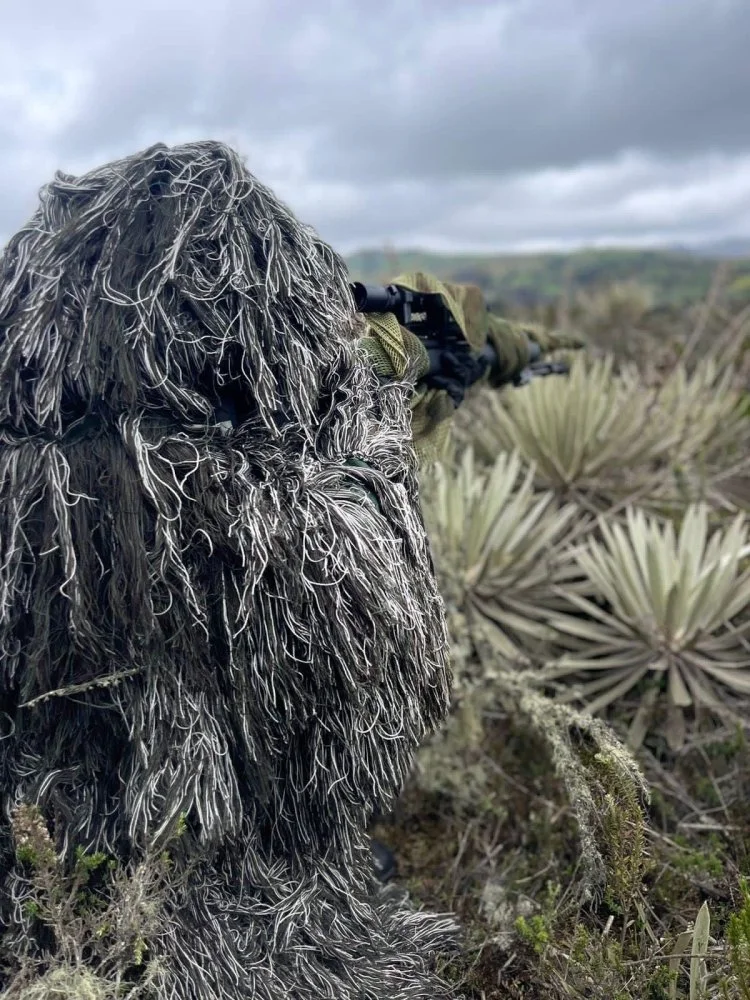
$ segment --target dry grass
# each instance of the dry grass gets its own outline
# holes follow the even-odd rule
[[[13,888],[19,926],[13,942],[4,938],[0,956],[0,970],[7,985],[1,1000],[154,1000],[161,995],[159,983],[158,941],[164,929],[165,905],[171,865],[167,854],[161,853],[127,869],[103,855],[78,850],[73,866],[64,865],[39,809],[23,804],[14,811],[11,824],[18,861],[23,873]],[[43,929],[47,947],[42,951],[35,946],[36,936],[24,932],[33,925]]]
[[[736,547],[741,548],[750,491],[748,412],[746,401],[748,315],[728,312],[720,273],[705,305],[684,315],[654,311],[639,289],[621,288],[595,301],[573,296],[559,311],[564,324],[586,327],[600,361],[584,362],[568,387],[551,379],[530,389],[477,399],[464,411],[462,444],[473,443],[478,463],[465,453],[457,475],[461,505],[445,471],[424,503],[451,618],[456,676],[454,712],[448,726],[427,745],[397,812],[376,831],[398,853],[402,880],[419,904],[457,911],[465,931],[464,952],[445,969],[469,1000],[509,998],[649,1000],[744,1000],[750,988],[750,902],[740,883],[750,864],[750,719],[740,704],[732,721],[698,699],[680,706],[687,722],[680,741],[670,737],[670,700],[654,698],[638,686],[608,699],[608,718],[592,740],[590,715],[576,727],[550,696],[568,687],[540,689],[535,669],[560,594],[586,592],[587,568],[553,586],[575,544],[602,544],[632,505],[679,526],[689,502],[702,502],[707,531],[732,539],[729,521],[738,517]],[[630,725],[646,702],[650,723],[640,730],[636,758],[651,796],[645,800],[623,749]],[[725,628],[723,610],[737,603],[735,590],[713,610],[717,628]],[[555,535],[554,516],[574,504],[578,514]],[[747,556],[726,551],[738,580],[747,572]],[[742,631],[725,657],[745,661]],[[513,484],[490,485],[500,469],[514,471]],[[576,610],[584,629],[598,620],[589,607]],[[613,614],[612,599],[599,594],[600,614]],[[527,540],[516,530],[532,510]],[[596,511],[608,528],[582,516]],[[521,470],[533,469],[531,487]]]

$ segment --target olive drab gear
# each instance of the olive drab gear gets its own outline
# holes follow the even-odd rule
[[[494,315],[488,311],[480,286],[443,281],[422,271],[397,276],[389,283],[411,291],[440,295],[474,353],[479,354],[489,341],[497,354],[497,364],[478,383],[495,387],[510,382],[526,368],[532,358],[531,342],[537,344],[542,354],[552,350],[581,348],[585,344],[580,338],[553,333],[533,323],[511,321]],[[394,315],[389,313],[368,313],[366,317],[368,332],[361,342],[377,372],[383,378],[410,379],[415,387],[410,403],[413,441],[421,465],[427,465],[446,456],[450,433],[455,406],[447,391],[420,385],[420,380],[429,369],[428,353],[420,339],[400,324]]]
[[[426,349],[418,337],[400,324],[392,313],[371,313],[366,316],[371,335],[361,340],[378,375],[384,378],[403,378],[408,374],[417,381],[426,374],[429,368],[429,359]]]
[[[559,350],[576,350],[584,348],[586,344],[585,340],[580,337],[569,333],[565,334],[548,330],[539,324],[525,321],[511,321],[490,314],[490,333],[502,338],[522,335],[538,344],[542,353]]]

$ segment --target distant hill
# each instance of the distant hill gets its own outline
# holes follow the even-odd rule
[[[719,241],[703,243],[691,248],[676,247],[672,249],[688,252],[699,257],[723,259],[750,259],[750,239],[737,237]]]
[[[499,254],[443,255],[414,250],[363,251],[350,256],[348,261],[353,278],[360,281],[382,282],[401,272],[424,270],[448,279],[479,284],[491,301],[517,305],[534,305],[556,301],[566,289],[601,287],[619,281],[634,280],[651,289],[656,305],[684,306],[699,300],[707,294],[721,257],[732,257],[728,262],[730,295],[741,300],[750,300],[750,242],[747,255],[708,252],[705,247],[702,254],[687,249],[657,250],[595,249],[574,252],[519,255]],[[730,241],[735,250],[739,251],[741,241]]]

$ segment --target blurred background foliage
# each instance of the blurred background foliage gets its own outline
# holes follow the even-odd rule
[[[412,267],[435,270],[454,280],[479,280],[496,309],[586,334],[589,351],[571,357],[571,375],[537,380],[522,389],[478,390],[457,413],[452,459],[422,475],[423,508],[453,637],[454,705],[448,724],[426,744],[397,811],[375,830],[400,856],[400,881],[420,905],[457,912],[464,928],[463,948],[444,968],[470,1000],[510,997],[720,1000],[750,997],[750,899],[743,879],[750,873],[750,411],[750,316],[748,262],[711,262],[677,254],[616,252],[525,258],[443,258],[377,255],[359,259],[359,277],[381,280]]]
[[[420,269],[450,280],[479,284],[491,307],[499,311],[554,305],[573,290],[585,293],[624,282],[635,283],[648,290],[651,308],[685,307],[704,299],[713,281],[718,262],[727,269],[726,295],[730,301],[741,304],[750,302],[750,249],[746,256],[717,258],[679,250],[607,249],[588,249],[567,253],[461,255],[439,254],[385,248],[360,252],[349,256],[348,263],[355,280],[375,282],[386,280],[399,273]]]

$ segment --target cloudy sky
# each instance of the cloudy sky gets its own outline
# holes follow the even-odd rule
[[[239,147],[252,171],[343,252],[385,245],[461,250],[561,248],[586,244],[688,243],[750,234],[750,0],[127,0],[5,0],[0,27],[0,246],[34,207],[38,189],[58,168],[76,173],[155,142],[219,137]]]

